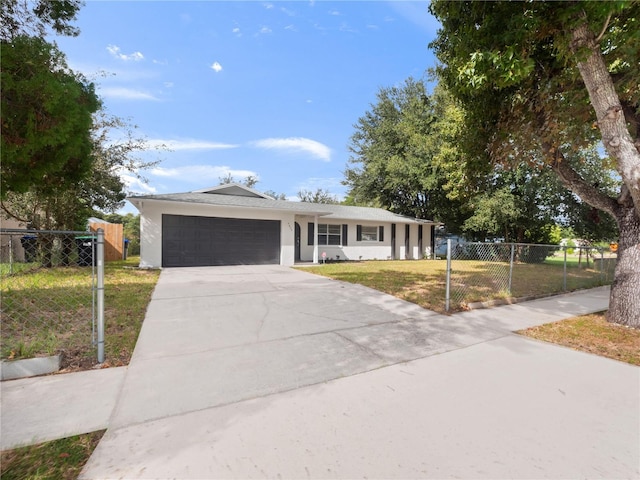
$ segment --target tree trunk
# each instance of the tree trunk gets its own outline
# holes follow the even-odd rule
[[[616,162],[618,171],[623,181],[623,188],[615,210],[620,233],[618,256],[611,292],[609,309],[607,317],[608,321],[640,328],[640,153],[634,144],[628,129],[621,104],[598,44],[585,21],[572,31],[573,48],[580,59],[577,63],[578,69],[588,91],[591,104],[595,111],[604,146],[609,154]],[[586,56],[583,51],[584,47],[589,52]],[[589,203],[589,198],[582,199]]]
[[[610,297],[609,309],[607,317],[608,321],[639,328],[640,328],[640,223],[633,208],[623,209],[624,213],[618,217],[618,222],[620,234],[618,246],[617,260]]]
[[[596,43],[593,35],[585,22],[573,31],[574,48],[578,55],[582,55],[580,48],[587,48],[589,53],[583,60],[577,62],[578,69],[588,92],[591,104],[595,111],[598,120],[597,124],[602,136],[602,142],[607,152],[616,162],[618,171],[632,198],[636,210],[636,214],[640,219],[640,162],[640,153],[636,147],[628,129],[622,106],[614,86],[613,81],[600,50],[600,46]]]

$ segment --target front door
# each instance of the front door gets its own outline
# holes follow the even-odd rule
[[[300,225],[296,222],[295,223],[295,261],[300,263],[301,259],[301,229]]]

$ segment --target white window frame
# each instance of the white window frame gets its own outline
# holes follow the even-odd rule
[[[342,246],[342,224],[318,224],[317,241],[318,246]],[[330,243],[329,240],[330,237],[337,238],[339,243]],[[321,242],[320,236],[326,236],[326,243]],[[331,228],[329,227],[333,227],[334,232],[332,233],[330,232]],[[324,228],[324,232],[322,231]]]
[[[378,242],[379,236],[379,226],[371,226],[361,225],[361,242]]]

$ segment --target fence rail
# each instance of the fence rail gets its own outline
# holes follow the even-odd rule
[[[446,293],[445,310],[448,311],[454,306],[463,308],[473,302],[480,302],[497,298],[515,298],[550,294],[610,284],[613,279],[617,256],[607,249],[596,247],[576,247],[553,245],[542,245],[511,243],[459,243],[454,246],[451,240],[447,240]]]
[[[89,357],[96,355],[98,363],[104,362],[104,232],[52,231],[13,229],[0,229],[0,291],[2,295],[0,307],[2,317],[0,358],[7,360],[39,356],[61,354],[68,364],[76,362],[85,363]]]

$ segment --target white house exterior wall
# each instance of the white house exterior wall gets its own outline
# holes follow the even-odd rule
[[[291,266],[295,263],[294,252],[295,235],[294,224],[294,214],[270,211],[261,211],[254,209],[213,207],[208,205],[196,204],[183,204],[175,202],[151,201],[143,201],[139,206],[141,213],[140,225],[141,231],[141,255],[140,266],[144,268],[156,268],[162,266],[162,214],[210,217],[251,219],[262,220],[279,220],[281,225],[280,265]]]
[[[334,246],[330,245],[318,245],[319,258],[322,262],[322,252],[326,253],[326,258],[332,260],[338,259],[343,260],[386,260],[392,258],[391,234],[391,223],[380,223],[361,221],[330,219],[319,217],[318,224],[347,225],[347,245]],[[405,257],[405,224],[396,224],[396,259],[418,259],[423,257],[419,254],[418,235],[418,224],[410,224],[410,243],[409,254]],[[314,217],[308,216],[296,216],[296,220],[300,227],[301,233],[301,262],[313,262],[313,245],[308,245],[308,223],[314,223]],[[384,226],[384,241],[357,241],[357,225],[368,226]],[[423,228],[423,246],[429,245],[430,239],[430,228],[426,224]]]

